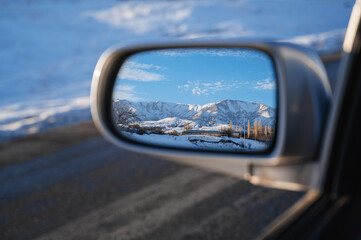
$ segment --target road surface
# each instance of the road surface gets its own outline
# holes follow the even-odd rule
[[[118,149],[110,144],[97,133],[92,123],[84,123],[73,126],[15,140],[0,146],[0,239],[228,239],[237,238],[248,239],[253,238],[270,222],[301,197],[302,193],[269,189],[255,186],[241,180],[189,167]]]

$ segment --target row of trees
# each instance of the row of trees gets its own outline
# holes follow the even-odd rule
[[[256,119],[252,127],[251,126],[250,122],[248,119],[247,126],[247,138],[263,139],[266,137],[270,136],[274,133],[273,132],[272,128],[268,125],[262,126],[262,122],[259,120],[258,122]],[[238,125],[234,126],[232,121],[230,121],[229,126],[224,126],[219,129],[220,132],[227,133],[229,134],[235,132],[242,132],[243,130],[242,126]],[[184,131],[192,130],[192,124],[188,124],[183,127]]]
[[[266,126],[263,127],[261,121],[258,121],[258,124],[256,119],[255,121],[252,130],[255,137],[262,136],[262,135],[267,136],[272,135],[272,131],[271,127],[266,125]],[[250,123],[248,120],[248,130],[247,134],[249,138],[250,137],[251,131]]]
[[[258,122],[256,119],[252,127],[249,120],[247,122],[247,133],[246,137],[249,138],[253,138],[261,140],[266,140],[270,138],[273,133],[273,132],[272,128],[268,125],[262,126],[262,122],[259,120]],[[232,121],[230,121],[229,126],[230,127],[221,127],[220,131],[222,132],[226,132],[230,133],[235,131],[238,132],[242,132],[243,130],[242,126],[238,125],[233,125]],[[246,132],[243,133],[246,134]]]

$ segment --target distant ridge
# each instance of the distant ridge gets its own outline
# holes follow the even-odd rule
[[[210,127],[220,125],[227,124],[231,121],[235,124],[243,125],[245,119],[247,124],[248,119],[253,126],[254,120],[261,121],[263,126],[268,125],[272,127],[275,125],[276,109],[260,103],[235,100],[225,100],[218,102],[201,105],[177,103],[172,103],[159,101],[145,102],[131,102],[127,100],[114,100],[113,105],[114,109],[124,108],[136,114],[136,121],[141,122],[147,122],[151,125],[165,125],[173,124],[175,127],[190,123],[195,126],[200,127]]]

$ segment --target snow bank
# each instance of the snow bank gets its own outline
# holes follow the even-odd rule
[[[51,100],[44,102],[29,102],[23,105],[21,104],[13,104],[0,108],[0,123],[1,121],[0,130],[0,141],[2,141],[15,137],[38,132],[51,128],[64,126],[76,122],[85,121],[90,119],[91,115],[89,107],[89,98],[87,97],[82,98],[59,100]]]
[[[248,151],[264,151],[268,147],[266,143],[253,140],[249,139],[243,139],[223,137],[219,137],[198,135],[187,136],[187,135],[176,136],[163,134],[164,135],[154,134],[145,134],[141,135],[133,133],[123,132],[122,133],[124,136],[132,140],[148,144],[152,144],[160,146],[194,149],[210,150],[231,151],[237,151],[241,152]]]

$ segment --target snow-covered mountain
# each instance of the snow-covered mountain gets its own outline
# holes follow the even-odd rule
[[[264,127],[266,125],[274,126],[276,113],[275,109],[260,103],[252,102],[248,102],[237,100],[225,100],[218,102],[200,105],[177,103],[171,103],[159,101],[151,102],[132,102],[125,100],[114,100],[113,105],[114,109],[125,109],[135,114],[137,116],[133,119],[140,124],[149,126],[170,127],[174,128],[181,127],[190,123],[195,127],[199,129],[213,127],[228,124],[232,121],[234,125],[243,125],[245,118],[246,124],[249,119],[252,127],[255,120],[260,121]]]

